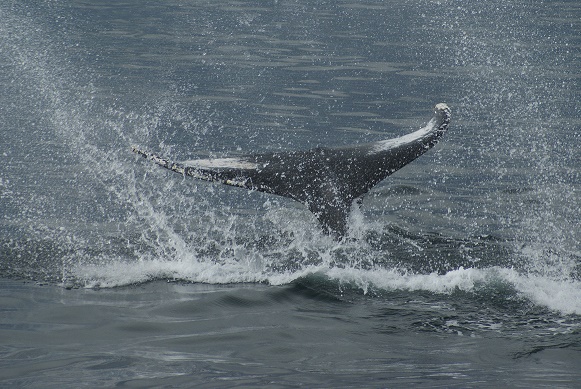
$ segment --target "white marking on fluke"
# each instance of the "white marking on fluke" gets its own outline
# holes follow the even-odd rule
[[[217,158],[215,159],[203,159],[189,160],[181,162],[184,166],[188,167],[197,168],[195,167],[212,169],[213,168],[224,168],[247,169],[256,169],[257,165],[248,161],[242,159],[234,158]]]

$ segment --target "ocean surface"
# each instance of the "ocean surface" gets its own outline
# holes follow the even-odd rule
[[[581,3],[577,0],[549,1],[374,0],[290,1],[1,0],[0,5],[0,387],[50,388],[111,387],[304,387],[308,388],[475,387],[581,387]],[[452,107],[452,122],[444,141],[373,189],[351,215],[349,236],[340,243],[322,234],[313,215],[302,205],[285,198],[187,179],[158,167],[131,153],[133,144],[177,160],[365,143],[400,136],[423,127],[440,101]]]

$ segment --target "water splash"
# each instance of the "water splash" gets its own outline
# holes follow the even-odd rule
[[[530,7],[517,3],[493,2],[474,4],[451,2],[452,8],[459,16],[445,22],[444,27],[454,39],[450,47],[455,68],[467,81],[461,83],[461,106],[457,109],[467,129],[474,128],[474,136],[480,140],[462,162],[477,168],[483,178],[488,176],[490,181],[486,186],[500,189],[488,193],[481,203],[486,217],[495,217],[502,223],[501,227],[514,242],[514,255],[527,263],[525,272],[531,275],[545,277],[556,282],[579,281],[579,212],[578,173],[574,173],[579,162],[571,143],[562,141],[576,132],[575,123],[570,118],[577,83],[570,50],[573,36],[563,35],[560,24],[554,23],[549,5]]]
[[[109,98],[98,70],[89,61],[96,55],[82,48],[72,31],[51,24],[51,18],[59,17],[61,3],[53,2],[54,6],[32,12],[23,5],[0,6],[2,60],[17,86],[15,113],[30,115],[31,134],[16,134],[9,139],[18,141],[31,135],[35,157],[27,160],[24,146],[10,153],[14,159],[34,167],[23,187],[8,172],[1,175],[2,199],[13,211],[6,223],[19,231],[1,246],[15,275],[60,282],[67,286],[111,287],[162,279],[215,283],[262,282],[279,285],[320,273],[338,285],[353,284],[361,290],[422,290],[451,296],[457,290],[473,292],[483,285],[505,282],[531,301],[567,313],[580,313],[578,231],[577,165],[562,140],[562,108],[556,103],[567,99],[572,87],[554,88],[559,75],[545,71],[545,64],[536,62],[537,54],[564,62],[566,54],[549,46],[556,43],[538,32],[529,35],[522,9],[500,7],[496,2],[478,5],[486,9],[476,9],[457,3],[462,19],[441,15],[443,29],[452,33],[453,64],[443,61],[443,71],[462,81],[456,94],[461,135],[473,140],[455,161],[439,158],[451,189],[458,189],[457,197],[438,188],[418,188],[409,183],[373,194],[364,205],[380,219],[367,220],[365,212],[354,210],[351,238],[339,244],[321,235],[311,214],[291,202],[256,193],[242,193],[204,183],[189,183],[138,161],[128,152],[131,144],[140,144],[168,154],[184,155],[207,135],[215,112],[210,105],[193,113],[180,97],[180,88],[168,84],[143,100],[131,95]],[[446,233],[438,234],[415,227],[433,219]],[[459,163],[467,170],[481,172],[481,178],[453,170]],[[385,210],[387,204],[399,212],[396,217]],[[466,182],[475,184],[470,191],[462,187]],[[180,147],[184,136],[192,143]],[[122,102],[125,97],[133,99],[132,104]],[[436,29],[438,42],[443,30]],[[493,30],[485,23],[494,20]],[[14,275],[4,267],[2,274]]]

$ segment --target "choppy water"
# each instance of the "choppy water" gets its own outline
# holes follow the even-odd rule
[[[576,1],[496,2],[426,1],[243,2],[41,1],[0,3],[0,309],[0,378],[2,385],[35,387],[90,386],[232,386],[381,387],[413,384],[427,386],[574,386],[581,378],[581,253],[579,249],[581,140],[579,68],[581,8]],[[438,101],[452,106],[452,125],[443,143],[372,190],[352,218],[349,240],[338,243],[321,234],[313,216],[300,205],[286,199],[188,180],[149,165],[129,152],[134,143],[177,159],[368,142],[402,135],[423,125]]]

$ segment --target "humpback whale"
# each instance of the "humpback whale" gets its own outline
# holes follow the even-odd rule
[[[433,116],[426,126],[416,131],[400,137],[370,143],[330,148],[318,147],[310,150],[296,151],[273,152],[230,158],[197,159],[179,162],[173,161],[135,147],[131,150],[163,167],[185,176],[247,189],[288,197],[306,205],[319,221],[324,232],[339,240],[346,235],[349,212],[354,201],[359,201],[371,188],[390,175],[417,158],[435,145],[447,130],[451,116],[451,110],[445,103],[435,105]]]

